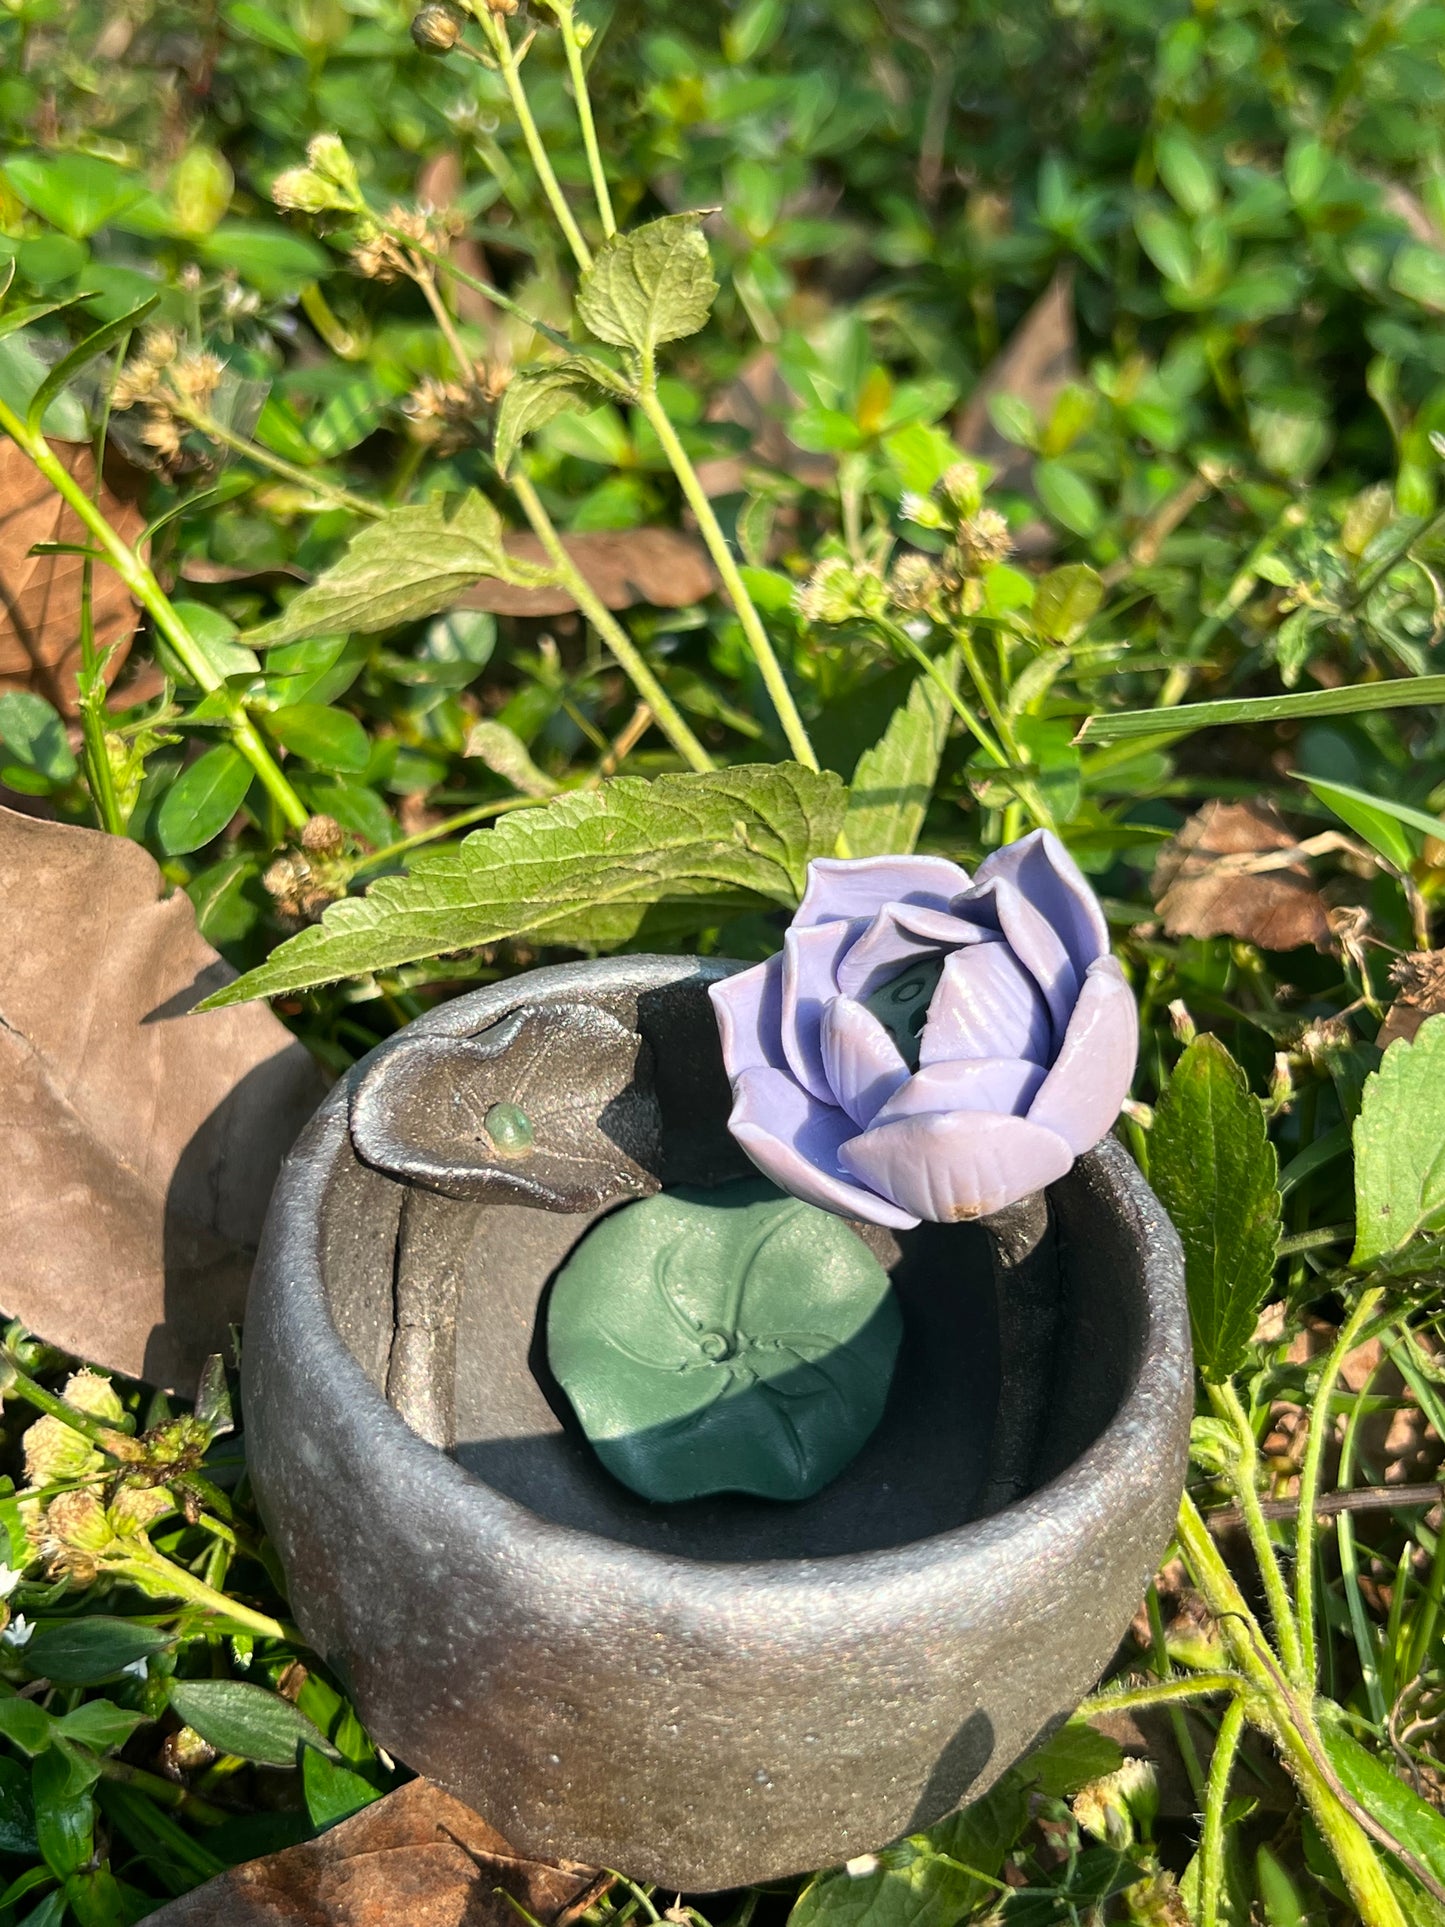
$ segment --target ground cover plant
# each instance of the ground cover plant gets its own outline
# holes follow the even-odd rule
[[[932,849],[969,863],[1035,825],[1056,830],[1098,888],[1142,1013],[1142,1065],[1121,1129],[1184,1236],[1200,1386],[1193,1469],[1173,1552],[1088,1715],[970,1811],[847,1869],[696,1910],[617,1881],[595,1919],[797,1919],[797,1927],[1081,1920],[1435,1923],[1445,1918],[1441,1271],[1445,1213],[1445,736],[1440,725],[1445,401],[1445,14],[1427,3],[1030,1],[991,13],[949,0],[692,7],[312,0],[210,7],[11,0],[0,14],[0,513],[5,519],[0,778],[13,803],[143,843],[241,978],[214,1001],[265,995],[333,1071],[450,992],[576,951],[699,949],[756,960],[776,948],[810,856]],[[4,1339],[6,1626],[0,1645],[0,1921],[116,1923],[360,1809],[401,1780],[295,1631],[249,1501],[224,1368],[210,1366],[193,1412],[75,1367],[13,1327]]]

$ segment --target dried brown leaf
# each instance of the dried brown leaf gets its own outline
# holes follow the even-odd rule
[[[500,1834],[462,1804],[426,1780],[417,1779],[309,1842],[232,1869],[147,1917],[155,1927],[327,1927],[501,1927],[517,1927],[519,1916],[513,1900],[544,1927],[551,1927],[596,1879],[596,1870],[569,1862],[552,1863],[519,1857]]]
[[[585,578],[609,609],[623,609],[642,603],[665,609],[683,607],[705,599],[716,588],[716,576],[701,540],[684,532],[662,528],[639,529],[590,532],[563,537],[564,545]],[[549,616],[576,610],[576,602],[562,587],[519,587],[486,577],[466,592],[457,606],[513,616]],[[507,553],[520,561],[546,567],[548,559],[539,539],[529,533],[516,533],[506,536]]]
[[[1298,840],[1269,804],[1210,802],[1190,818],[1158,857],[1152,881],[1153,898],[1168,934],[1175,936],[1234,936],[1278,952],[1312,944],[1323,952],[1332,948],[1325,904],[1303,857],[1268,865],[1269,855],[1298,848]]]
[[[80,616],[84,560],[80,555],[30,555],[29,550],[39,542],[89,542],[84,525],[12,441],[0,438],[0,687],[29,689],[44,696],[68,715],[76,709],[75,673],[80,659]],[[139,613],[121,579],[107,566],[96,561],[93,568],[92,611],[97,646],[113,650],[105,666],[109,680],[124,662]],[[135,541],[146,523],[138,498],[145,480],[118,460],[107,459],[99,500],[104,514],[124,540]],[[91,448],[83,443],[54,443],[56,455],[88,494],[95,490],[95,466]]]
[[[1027,403],[1041,422],[1047,421],[1061,389],[1080,378],[1072,295],[1073,279],[1071,268],[1061,266],[1042,295],[1028,311],[1006,345],[981,376],[953,427],[960,448],[992,465],[997,483],[1014,485],[1027,476],[1033,461],[1031,452],[1005,440],[993,425],[987,404],[995,394],[1007,394]]]
[[[0,1225],[0,1305],[44,1338],[95,1363],[189,1394],[207,1354],[228,1349],[228,1327],[241,1316],[254,1247],[280,1160],[324,1092],[324,1080],[309,1056],[262,1004],[191,1016],[191,1005],[235,975],[200,937],[185,893],[162,900],[160,872],[149,854],[129,840],[0,810]]]

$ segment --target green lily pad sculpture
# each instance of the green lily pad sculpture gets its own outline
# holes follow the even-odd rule
[[[626,1207],[606,1218],[584,1238],[555,1281],[546,1325],[549,1362],[599,1459],[616,1478],[646,1499],[677,1502],[730,1491],[784,1501],[809,1498],[853,1459],[882,1417],[902,1332],[902,1320],[886,1271],[843,1220],[755,1179],[704,1190],[675,1190]]]

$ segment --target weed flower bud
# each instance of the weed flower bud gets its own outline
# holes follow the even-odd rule
[[[61,1419],[46,1415],[35,1421],[25,1432],[22,1444],[27,1484],[35,1488],[63,1481],[82,1480],[96,1476],[104,1469],[105,1460],[82,1434]]]
[[[957,539],[958,553],[967,573],[977,575],[1005,559],[1014,547],[1005,517],[996,510],[984,508],[960,524]]]
[[[341,139],[336,134],[318,133],[309,143],[307,153],[308,165],[324,180],[340,191],[349,202],[360,197],[360,186],[355,164]]]
[[[108,1377],[87,1367],[71,1375],[66,1382],[62,1395],[67,1403],[92,1416],[114,1425],[120,1424],[124,1416],[124,1409],[111,1381]]]
[[[276,205],[284,209],[309,213],[317,213],[336,210],[338,203],[335,188],[311,168],[300,167],[283,171],[274,178],[271,187],[271,198]]]
[[[461,9],[446,0],[430,0],[413,17],[410,27],[411,39],[421,51],[444,55],[457,45],[464,33],[465,16]]]
[[[944,474],[939,485],[943,498],[958,518],[963,519],[975,516],[981,507],[983,498],[983,477],[977,465],[966,459],[952,465]]]
[[[856,565],[840,557],[829,557],[819,564],[808,581],[795,592],[794,601],[797,611],[807,622],[835,625],[854,619],[881,615],[886,607],[887,593],[880,572],[870,564]]]
[[[341,826],[333,816],[318,814],[310,818],[302,831],[301,841],[303,849],[310,853],[322,855],[339,855],[344,847],[344,836]]]
[[[937,568],[929,558],[921,554],[909,554],[901,558],[893,567],[888,582],[889,597],[895,609],[908,614],[927,614],[934,605],[942,589],[942,578]]]
[[[517,14],[519,0],[484,0],[487,9],[494,17],[509,18]]]
[[[143,1533],[175,1509],[171,1495],[161,1486],[128,1486],[122,1488],[111,1504],[108,1517],[115,1532],[121,1537],[133,1537]]]

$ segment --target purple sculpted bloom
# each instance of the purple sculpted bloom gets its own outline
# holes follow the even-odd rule
[[[1098,904],[1077,866],[1052,832],[1038,831],[986,857],[973,878],[951,862],[927,855],[815,861],[781,954],[711,987],[734,1099],[729,1128],[756,1165],[780,1187],[825,1209],[896,1228],[985,1216],[1062,1177],[1111,1127],[1128,1092],[1137,1054],[1137,1014]]]

